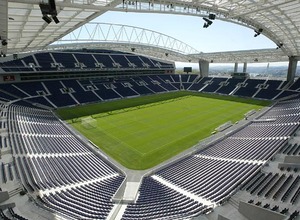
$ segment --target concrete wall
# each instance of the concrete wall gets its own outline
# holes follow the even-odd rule
[[[287,155],[286,157],[285,155],[284,162],[285,163],[295,163],[300,165],[300,156]]]
[[[240,213],[250,220],[282,220],[286,218],[286,215],[284,215],[278,212],[272,211],[273,210],[263,208],[255,205],[240,201],[239,205],[239,209],[238,209]]]
[[[204,60],[199,60],[199,68],[200,76],[203,77],[207,77],[209,73],[209,62]]]
[[[218,215],[218,220],[231,220],[221,215]]]
[[[0,203],[1,203],[9,199],[9,195],[7,191],[0,191]]]

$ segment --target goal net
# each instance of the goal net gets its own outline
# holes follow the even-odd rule
[[[97,127],[97,120],[93,118],[90,116],[88,117],[82,118],[81,120],[81,124],[87,129],[89,129]]]

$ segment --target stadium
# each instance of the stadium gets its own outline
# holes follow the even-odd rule
[[[182,1],[58,0],[0,0],[0,149],[0,219],[116,219],[133,220],[156,219],[243,220],[299,220],[300,184],[300,78],[297,74],[297,64],[300,57],[300,2],[293,0],[274,0],[240,1],[230,0]],[[252,50],[204,53],[173,37],[147,29],[125,25],[90,22],[108,11],[190,15],[203,18],[203,28],[209,28],[217,19],[252,29],[255,37],[263,35],[275,43],[276,48]],[[247,73],[247,64],[262,62],[288,62],[285,78],[253,77]],[[212,63],[234,63],[232,74],[221,76],[209,74]],[[175,62],[187,62],[183,73],[177,73]],[[199,70],[195,75],[190,68],[189,63],[197,63]],[[237,69],[242,62],[243,72]]]

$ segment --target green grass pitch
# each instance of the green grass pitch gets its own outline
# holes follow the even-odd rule
[[[242,119],[244,114],[252,109],[257,109],[270,104],[270,102],[250,99],[243,99],[234,97],[185,92],[176,92],[129,99],[70,108],[59,109],[57,113],[62,119],[67,119],[70,124],[105,152],[117,160],[123,165],[131,169],[143,170],[154,166],[166,160],[188,148],[196,144],[202,139],[208,137],[215,128],[228,121],[234,122]],[[80,117],[86,117],[91,115],[96,119],[95,126],[87,128],[81,122]]]

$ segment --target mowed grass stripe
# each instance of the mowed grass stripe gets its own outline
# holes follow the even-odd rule
[[[86,129],[77,118],[72,125],[84,135],[98,146],[104,151],[125,166],[132,169],[146,169],[156,165],[186,149],[196,144],[202,139],[210,135],[213,130],[218,126],[230,120],[234,122],[241,119],[246,112],[252,109],[258,109],[270,103],[256,100],[234,99],[226,97],[212,96],[206,95],[202,96],[197,93],[178,93],[178,100],[175,93],[171,96],[167,96],[173,100],[162,101],[162,97],[159,97],[153,104],[149,104],[133,107],[129,105],[130,109],[120,109],[106,113],[101,112],[100,117],[95,114],[97,122],[96,128]],[[151,100],[156,100],[152,96]]]

